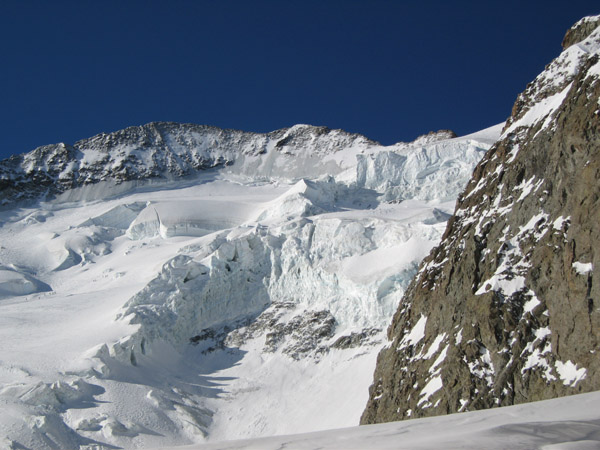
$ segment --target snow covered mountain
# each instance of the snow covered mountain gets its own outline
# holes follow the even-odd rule
[[[446,131],[385,148],[364,137],[305,124],[263,135],[189,125],[156,123],[102,135],[70,145],[47,146],[1,162],[0,259],[0,431],[0,448],[142,448],[309,431],[356,425],[366,402],[376,356],[385,341],[384,331],[419,263],[440,238],[456,197],[470,178],[473,168],[498,137],[502,125],[459,139]]]
[[[368,406],[362,418],[364,424],[510,405],[600,389],[600,310],[597,303],[600,293],[598,276],[600,228],[598,217],[600,199],[600,16],[584,18],[566,33],[563,52],[520,94],[499,140],[478,165],[469,184],[461,194],[442,241],[423,262],[396,313],[388,334],[392,343],[380,354]]]
[[[600,17],[583,19],[566,34],[563,53],[519,96],[507,123],[461,138],[446,130],[385,148],[359,135],[306,125],[260,134],[173,123],[153,123],[69,144],[49,145],[0,163],[0,449],[97,449],[162,447],[205,442],[215,446],[335,446],[343,438],[336,432],[222,445],[220,441],[326,430],[362,423],[393,420],[497,406],[599,389],[598,358],[597,258],[598,220],[590,220],[599,205]],[[472,448],[489,445],[489,436],[519,435],[521,449],[537,444],[559,449],[598,443],[594,393],[581,398],[474,415],[348,430],[355,448],[367,442],[395,446],[399,435],[417,449],[457,444],[467,435],[475,439]],[[571,417],[580,421],[562,434],[548,431]],[[560,405],[543,422],[531,419],[546,405]],[[442,441],[417,433],[422,428],[443,432]],[[534,434],[514,420],[536,425]]]
[[[68,145],[63,143],[40,147],[27,154],[12,157],[0,163],[0,189],[3,193],[3,204],[12,203],[17,200],[53,197],[63,192],[107,181],[112,185],[126,183],[126,189],[144,180],[161,179],[179,179],[207,169],[232,165],[236,165],[235,173],[250,174],[255,179],[270,178],[271,174],[297,176],[296,172],[315,173],[339,172],[342,167],[322,162],[320,156],[356,146],[368,148],[377,145],[362,136],[325,128],[300,125],[266,134],[251,133],[190,124],[166,123],[152,123],[139,127],[132,127],[109,134],[103,134]],[[286,160],[287,166],[272,166],[278,154],[297,156]]]

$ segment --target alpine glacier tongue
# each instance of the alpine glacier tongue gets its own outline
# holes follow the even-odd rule
[[[475,165],[500,133],[501,126],[460,139],[446,131],[385,148],[359,135],[304,125],[262,135],[190,125],[155,123],[81,141],[73,145],[47,146],[0,163],[4,208],[0,213],[0,408],[0,431],[6,448],[143,448],[316,430],[357,424],[366,400],[376,355],[384,343],[384,331],[420,261],[439,240],[458,191],[466,184]]]

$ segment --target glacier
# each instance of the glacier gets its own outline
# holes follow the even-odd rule
[[[6,203],[0,211],[0,340],[0,448],[149,448],[315,431],[356,425],[366,402],[378,351],[386,344],[385,331],[419,262],[441,238],[458,194],[467,183],[476,164],[501,133],[502,124],[469,136],[457,137],[442,133],[385,148],[360,136],[303,125],[265,135],[248,135],[210,129],[209,137],[171,125],[148,141],[137,129],[134,142],[103,134],[72,147],[45,148],[24,156],[24,174],[38,164],[46,176],[69,181],[84,176],[95,182],[73,183],[38,202]],[[55,151],[75,157],[70,165],[56,165]],[[138,170],[133,178],[111,179],[107,173],[128,173]],[[170,149],[165,156],[152,145]],[[204,168],[196,174],[187,163]],[[146,177],[151,167],[160,177]]]

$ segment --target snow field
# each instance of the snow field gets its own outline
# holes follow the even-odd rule
[[[502,449],[527,450],[531,449],[550,450],[588,450],[600,448],[600,433],[598,429],[600,414],[597,405],[600,400],[600,393],[594,392],[527,404],[427,418],[293,435],[268,437],[258,439],[231,441],[195,446],[177,447],[182,450],[257,449],[265,450],[286,448],[291,450],[332,449],[362,450],[366,448],[389,449],[483,449],[498,450]],[[162,450],[174,450],[174,448],[166,448]]]
[[[384,331],[421,259],[441,237],[460,179],[465,183],[477,159],[489,145],[472,138],[448,140],[425,145],[414,152],[405,147],[383,149],[387,173],[375,166],[360,168],[358,153],[376,162],[369,154],[382,149],[356,147],[322,155],[300,155],[296,165],[267,148],[266,156],[245,155],[247,166],[240,162],[193,182],[116,186],[106,183],[82,188],[35,208],[0,211],[0,333],[0,431],[5,437],[0,448],[144,448],[320,430],[356,424],[366,402],[376,357],[384,341]],[[339,179],[321,174],[330,164]],[[330,162],[319,167],[319,157]],[[394,169],[395,159],[403,162]]]

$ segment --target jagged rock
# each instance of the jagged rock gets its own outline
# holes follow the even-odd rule
[[[335,334],[335,319],[329,311],[310,311],[295,317],[287,324],[282,329],[283,334],[287,339],[282,352],[294,359],[299,360],[311,352],[322,353],[328,351],[327,346],[321,345],[323,341],[327,340]]]
[[[240,347],[250,340],[265,336],[265,344],[264,351],[268,352],[276,350],[270,341],[274,339],[269,336],[280,323],[287,312],[294,309],[297,306],[291,302],[273,302],[269,307],[254,319],[245,321],[238,326],[232,331],[227,333],[223,338],[224,344],[230,347]]]
[[[346,349],[353,348],[365,345],[369,343],[377,343],[371,341],[371,338],[378,335],[382,330],[377,328],[366,328],[358,332],[353,332],[349,335],[342,336],[337,339],[331,346],[333,348],[342,349]]]
[[[562,46],[563,50],[584,40],[600,25],[600,19],[597,17],[585,17],[570,28],[565,35],[562,42]]]
[[[417,145],[423,145],[444,140],[456,138],[457,136],[455,132],[451,130],[441,130],[437,131],[432,131],[426,134],[419,136],[413,143]]]
[[[201,333],[190,338],[190,342],[193,344],[197,344],[202,341],[205,341],[209,339],[214,339],[215,337],[215,330],[214,330],[210,328],[206,328],[208,329],[204,329],[200,332]]]
[[[294,310],[298,306],[291,302],[274,302],[263,312],[255,318],[246,318],[235,323],[224,327],[203,329],[199,334],[190,338],[190,343],[194,345],[204,345],[203,353],[209,353],[218,349],[239,348],[251,340],[264,338],[263,352],[272,353],[279,350],[293,359],[299,360],[312,355],[318,358],[318,354],[330,351],[327,342],[335,333],[336,323],[335,319],[329,311],[306,311],[289,317],[289,312]],[[378,329],[363,330],[362,337],[355,346],[378,333]],[[339,340],[331,346],[338,348],[350,348],[350,345],[344,347],[336,345]]]
[[[226,345],[239,347],[249,340],[264,336],[265,341],[263,351],[269,353],[275,352],[280,349],[285,354],[294,359],[299,360],[311,354],[316,354],[328,351],[328,347],[324,343],[335,334],[335,319],[329,311],[305,311],[301,314],[288,317],[288,312],[294,309],[295,304],[287,302],[275,302],[266,310],[247,326],[236,329],[225,340]]]
[[[384,201],[396,201],[408,198],[433,199],[445,190],[453,199],[467,181],[474,166],[489,147],[489,143],[466,140],[453,142],[454,133],[447,130],[429,133],[410,143],[398,143],[385,148],[361,135],[316,126],[298,125],[264,134],[221,129],[202,125],[155,122],[77,141],[74,145],[58,144],[40,147],[28,153],[0,161],[0,206],[9,207],[17,203],[27,204],[40,199],[67,202],[110,198],[149,184],[168,183],[184,178],[193,179],[205,170],[216,169],[253,180],[294,182],[307,177],[313,179],[347,173],[349,169],[356,169],[356,186],[385,193]],[[439,188],[450,183],[452,188]],[[355,154],[349,157],[348,149]]]
[[[596,218],[600,205],[600,78],[600,27],[592,31],[577,24],[571,35],[579,34],[584,40],[567,48],[519,97],[499,142],[491,148],[475,170],[472,179],[458,200],[454,216],[450,219],[441,244],[424,260],[404,296],[387,334],[392,343],[380,353],[362,423],[374,423],[515,404],[600,389],[600,307],[599,253],[600,223]],[[600,24],[599,17],[579,22]],[[569,37],[568,42],[576,42],[580,37]]]

